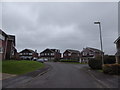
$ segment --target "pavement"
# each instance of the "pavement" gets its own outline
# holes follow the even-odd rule
[[[106,88],[120,88],[120,76],[116,75],[114,75],[104,74],[104,73],[97,70],[93,70],[86,66],[85,68],[84,66],[83,70],[86,72],[92,77],[100,84],[104,86]]]
[[[2,80],[13,77],[18,76],[14,74],[1,73],[0,74],[0,80]]]
[[[46,62],[46,68],[34,71],[21,76],[18,76],[6,79],[3,80],[3,88],[119,88],[119,81],[120,76],[113,76],[104,74],[101,72],[96,71],[92,70],[90,70],[89,66],[86,64],[72,64],[57,62]]]

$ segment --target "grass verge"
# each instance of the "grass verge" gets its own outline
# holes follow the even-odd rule
[[[40,68],[44,67],[44,64],[39,62],[33,61],[28,61],[24,60],[20,61],[12,60],[4,60],[6,61],[2,61],[2,72],[5,73],[14,74],[18,75],[28,73],[26,72],[31,72]]]

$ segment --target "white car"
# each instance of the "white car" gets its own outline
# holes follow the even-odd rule
[[[49,61],[47,60],[49,59],[44,59],[45,62]]]
[[[44,59],[37,59],[38,62],[44,63]]]

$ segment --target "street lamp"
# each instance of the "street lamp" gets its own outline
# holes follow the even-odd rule
[[[104,65],[103,53],[103,49],[102,40],[101,27],[101,23],[99,22],[94,22],[94,24],[98,24],[99,25],[100,35],[100,39],[101,49],[102,53],[101,51],[102,61],[102,65]]]

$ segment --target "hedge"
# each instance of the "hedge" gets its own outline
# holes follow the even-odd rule
[[[93,59],[90,59],[88,62],[89,67],[92,69],[97,69],[95,70],[102,69],[102,60],[100,59],[95,59],[97,58]]]
[[[107,74],[118,75],[120,75],[120,64],[105,64],[103,67],[103,72]]]
[[[115,64],[116,62],[115,56],[110,55],[112,56],[105,55],[104,58],[104,64]]]
[[[79,60],[68,60],[67,60],[64,59],[59,61],[63,62],[79,62]]]

